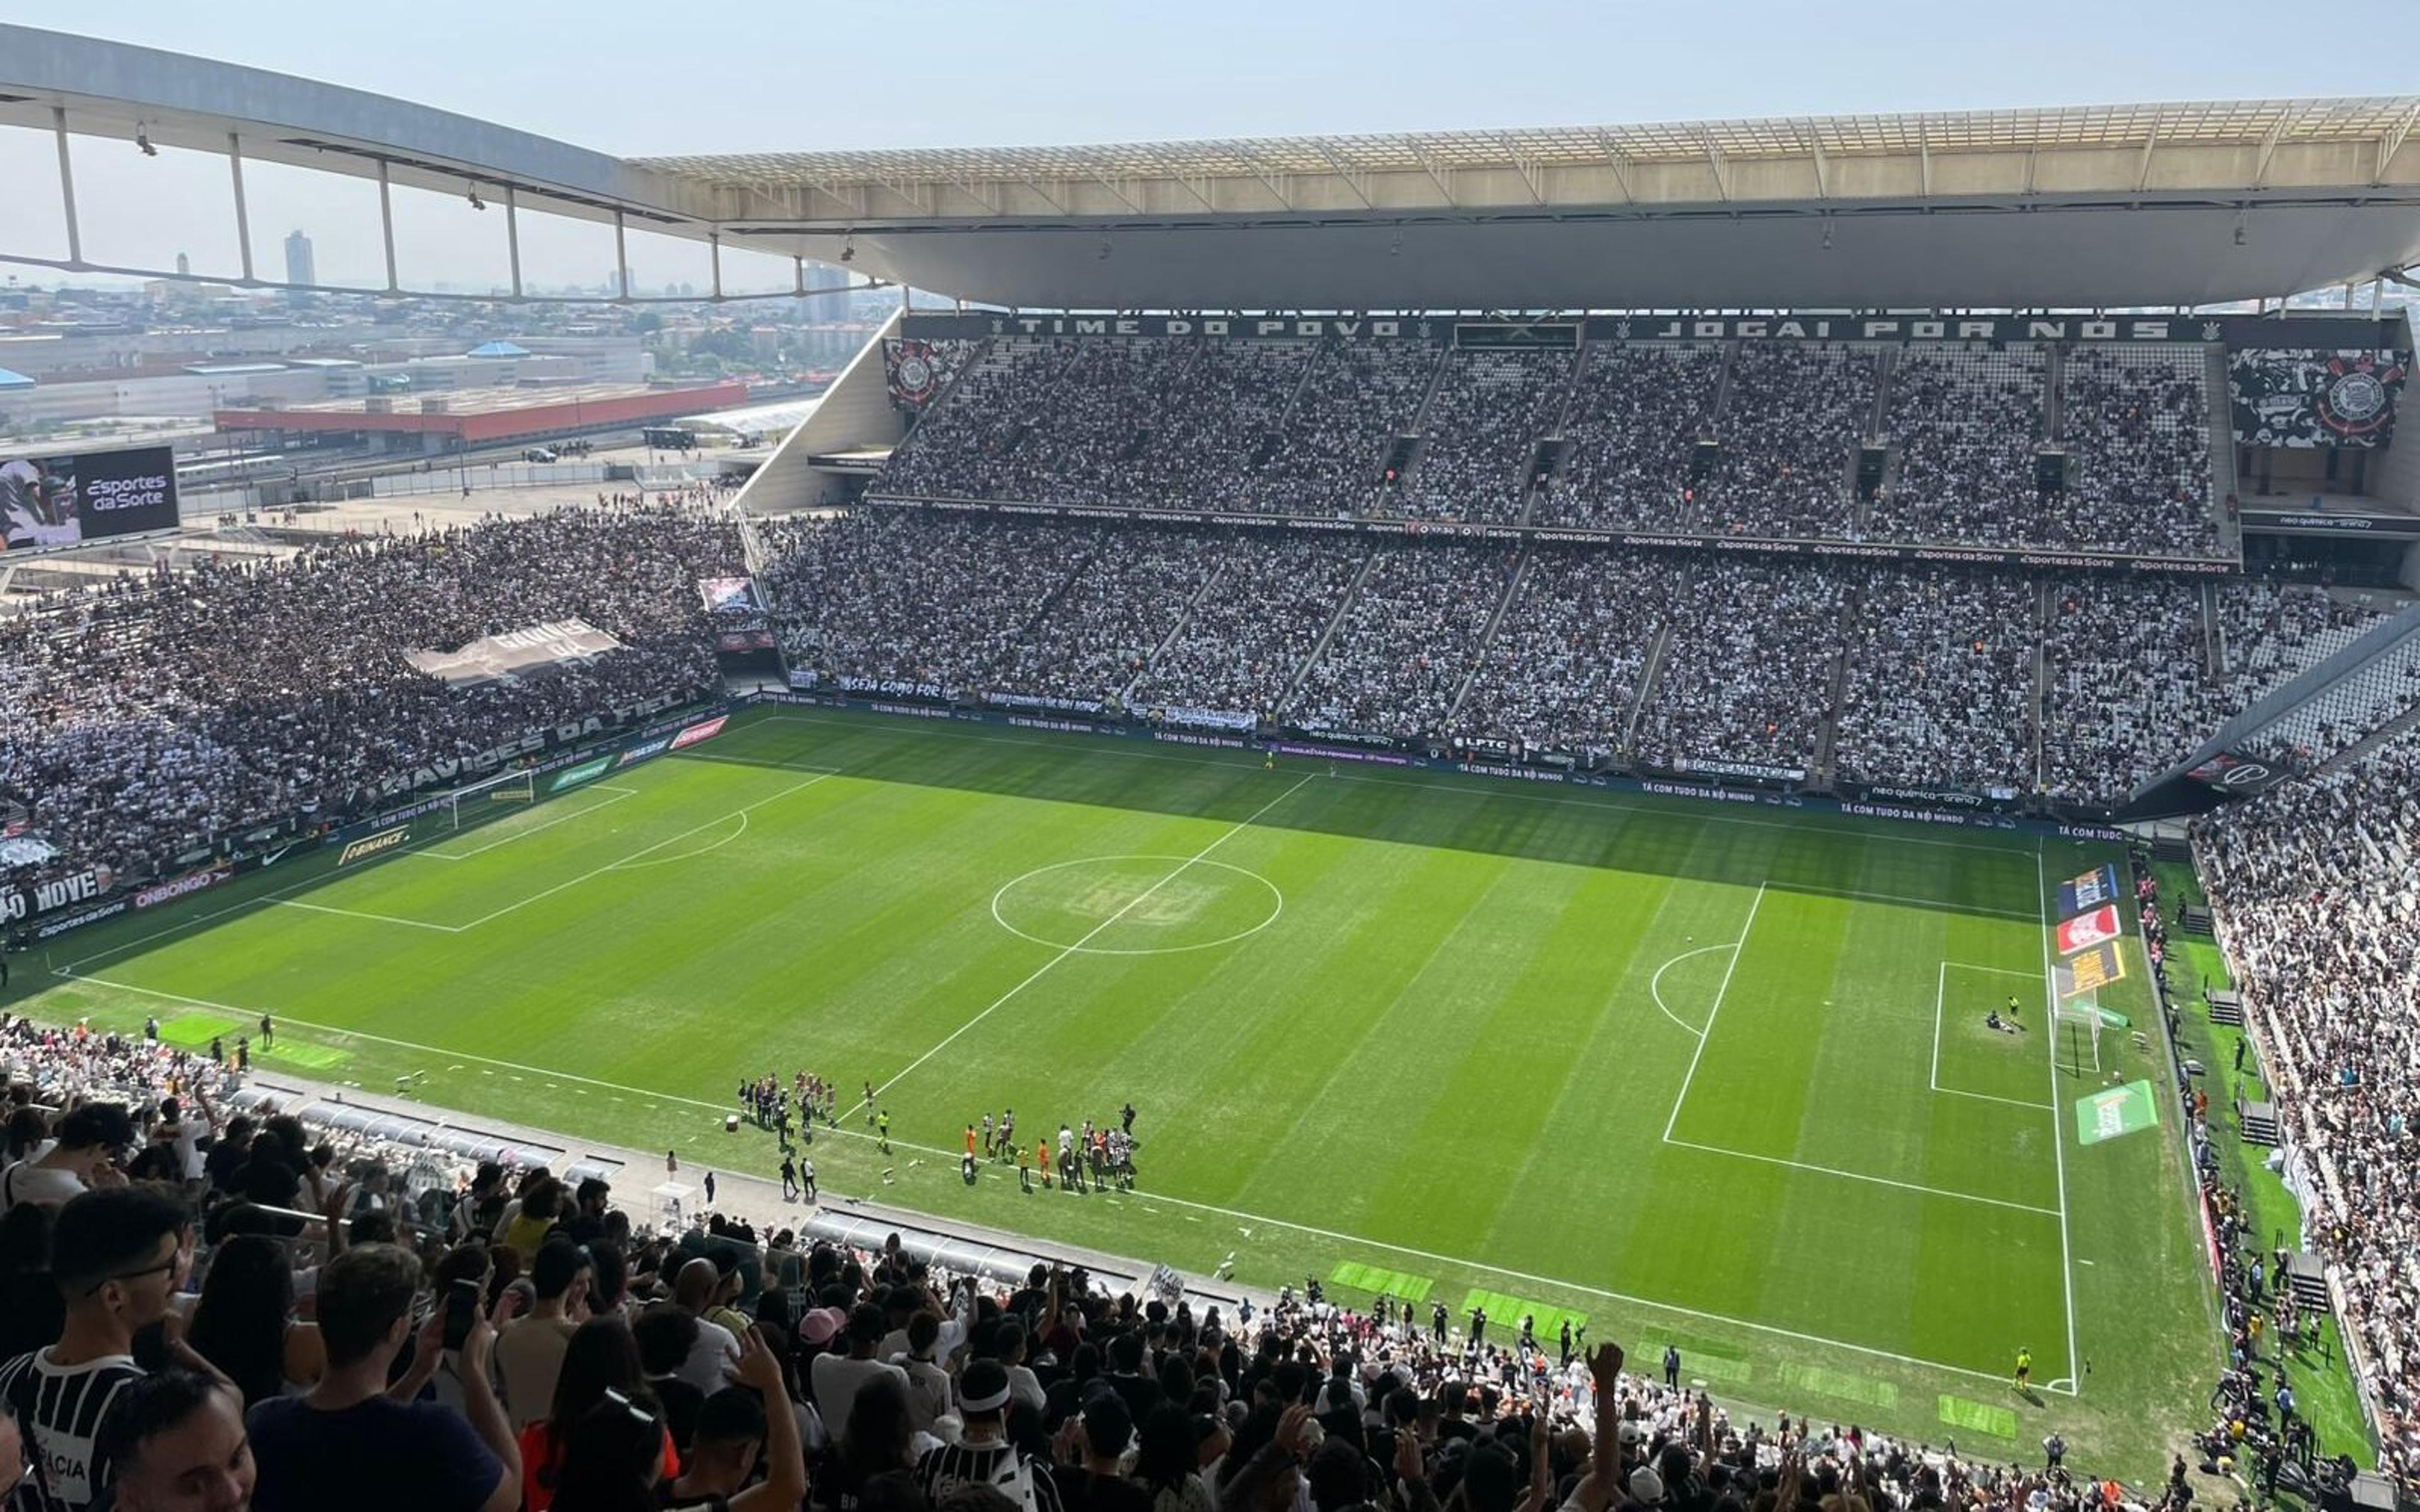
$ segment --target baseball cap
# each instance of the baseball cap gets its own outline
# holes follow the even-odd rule
[[[810,1309],[800,1319],[799,1330],[801,1339],[808,1344],[820,1347],[829,1344],[838,1334],[846,1320],[845,1314],[835,1306]]]
[[[1628,1483],[1629,1493],[1632,1501],[1642,1505],[1652,1506],[1660,1505],[1665,1499],[1665,1486],[1662,1478],[1653,1468],[1643,1465],[1633,1472]]]

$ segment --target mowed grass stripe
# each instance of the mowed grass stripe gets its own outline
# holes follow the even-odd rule
[[[1991,1129],[1903,1090],[1929,1057],[1940,959],[2024,966],[2040,960],[2039,926],[2003,917],[2029,901],[2030,849],[1803,817],[1769,804],[1729,808],[1395,775],[1190,753],[1049,735],[977,742],[908,724],[744,719],[706,749],[771,767],[674,757],[615,777],[643,795],[459,862],[384,862],[297,895],[389,912],[404,873],[458,872],[508,902],[828,767],[844,774],[753,812],[747,835],[689,860],[598,875],[460,936],[271,907],[123,952],[161,989],[282,1013],[300,1044],[334,1046],[365,1087],[417,1070],[432,1100],[733,1166],[771,1169],[768,1135],[722,1136],[718,1114],[740,1076],[811,1065],[848,1086],[922,1055],[1054,953],[991,922],[990,895],[1017,872],[1086,855],[1193,851],[1309,772],[1318,779],[1218,851],[1284,890],[1283,918],[1241,945],[1175,956],[1070,957],[896,1089],[894,1130],[939,1153],[884,1187],[869,1143],[818,1139],[825,1187],[1206,1271],[1233,1250],[1239,1278],[1271,1286],[1350,1262],[1418,1275],[1450,1299],[1475,1288],[1599,1316],[1591,1333],[1632,1338],[1643,1319],[1732,1348],[1761,1381],[1784,1359],[1895,1384],[1904,1404],[1984,1388],[1920,1362],[1998,1377],[2020,1341],[2035,1348],[2039,1380],[2066,1375],[2055,1219],[1663,1145],[1659,1135],[1730,958],[1711,950],[1667,972],[1668,1020],[1648,989],[1673,955],[1734,939],[1760,882],[1773,879],[1689,1100],[1712,1129],[1750,1122],[1796,1078],[1838,1085],[1788,1105],[1774,1149],[1878,1154],[1872,1109],[1891,1103],[1889,1158],[1945,1189],[1960,1160],[2011,1180]],[[2193,1369],[2208,1337],[2175,1326],[2196,1294],[2173,1142],[2145,1138],[2071,1153],[2081,1336],[2097,1366],[2055,1412],[2081,1457]],[[959,1185],[953,1158],[962,1123],[1014,1098],[1028,1136],[1133,1098],[1142,1112],[1144,1190],[1132,1196],[1021,1198],[1012,1177]],[[1773,998],[1772,1065],[1724,1059],[1760,974]],[[155,1004],[85,983],[58,991],[58,1009],[132,1027]],[[1884,1066],[1878,1030],[1829,1021],[1861,976],[1873,1022],[1906,1020],[1912,1050]],[[1192,917],[1175,889],[1103,937],[1140,947]],[[565,842],[644,809],[610,850]],[[162,926],[148,919],[78,942],[80,954]],[[1848,890],[1942,900],[1942,908],[1844,900]],[[465,891],[442,900],[457,920],[496,904]],[[1680,1318],[1598,1291],[1695,1310]]]

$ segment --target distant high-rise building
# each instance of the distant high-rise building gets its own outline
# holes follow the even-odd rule
[[[181,251],[177,254],[176,260],[176,270],[178,278],[190,277],[190,259],[187,254]]]
[[[317,284],[313,244],[305,233],[297,228],[285,239],[285,255],[287,285],[306,287]]]

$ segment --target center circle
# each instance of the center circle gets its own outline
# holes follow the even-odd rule
[[[1001,885],[989,904],[996,923],[1019,938],[1070,952],[1122,956],[1176,953],[1225,946],[1261,932],[1281,915],[1284,898],[1275,885],[1258,873],[1230,863],[1174,856],[1129,855],[1079,858],[1033,869]],[[1127,946],[1116,942],[1139,938],[1161,943]]]

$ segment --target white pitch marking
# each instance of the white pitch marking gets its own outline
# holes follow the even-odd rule
[[[1705,1031],[1683,1021],[1668,1007],[1660,994],[1660,982],[1666,971],[1673,964],[1695,956],[1723,950],[1737,951],[1739,944],[1727,942],[1696,949],[1671,957],[1656,969],[1651,980],[1651,995],[1658,1008],[1666,1016],[1686,1032],[1702,1040]]]
[[[1699,1031],[1699,1041],[1675,1099],[1663,1136],[1667,1143],[1672,1142],[1672,1132],[1717,1015],[1765,892],[1765,883],[1760,882],[1738,937],[1731,947],[1733,953],[1720,983],[1703,1029]]]
[[[922,1066],[1052,969],[1074,955],[1174,879],[1246,829],[1312,779],[1308,774],[1243,820],[1227,829],[1072,944],[1060,949],[1056,954],[949,1035],[876,1088],[876,1097]],[[843,1117],[852,1117],[867,1105],[863,1098]]]
[[[518,829],[499,839],[458,852],[443,851],[432,848],[408,849],[401,855],[446,862],[463,861],[558,825],[600,810],[640,794],[638,789],[598,783],[583,791],[615,795],[604,802],[581,807],[535,825]]]
[[[1949,1189],[1939,1188],[1784,1158],[1700,1144],[1685,1140],[1668,1138],[1664,1142],[1674,1147],[1898,1189],[1948,1199],[1964,1201],[2050,1217],[2062,1217],[2060,1211]]]
[[[446,933],[459,933],[464,926],[446,925],[408,918],[344,908],[310,903],[293,899],[281,898],[271,900],[275,905],[337,916]]]

